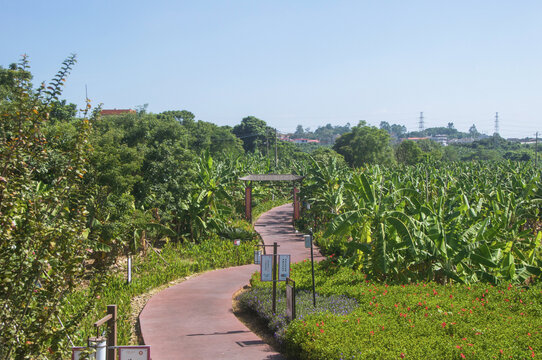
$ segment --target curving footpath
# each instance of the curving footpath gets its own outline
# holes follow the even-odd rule
[[[245,360],[272,359],[285,359],[280,355],[247,328],[233,315],[232,304],[232,297],[234,293],[247,284],[252,274],[260,268],[256,265],[245,265],[207,272],[162,291],[151,298],[139,316],[141,332],[145,344],[151,345],[152,360],[241,359]],[[276,242],[279,244],[278,254],[291,254],[292,262],[297,262],[310,257],[310,249],[305,249],[302,234],[296,234],[291,224],[293,211],[292,203],[274,208],[263,214],[255,224],[255,229],[261,236],[266,245]]]

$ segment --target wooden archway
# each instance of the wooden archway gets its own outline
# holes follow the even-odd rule
[[[254,181],[263,182],[284,181],[288,181],[292,182],[293,188],[294,209],[293,220],[299,219],[300,215],[300,208],[299,199],[297,195],[299,191],[298,187],[296,185],[301,182],[304,177],[299,175],[287,174],[266,174],[264,175],[252,174],[239,178],[239,180],[245,181],[245,218],[250,222],[252,222],[252,189],[251,182]]]

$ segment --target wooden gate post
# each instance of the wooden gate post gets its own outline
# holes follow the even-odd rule
[[[107,305],[107,314],[111,314],[113,316],[108,321],[107,326],[108,324],[107,345],[108,349],[107,352],[107,360],[116,360],[116,348],[108,348],[111,347],[117,347],[117,322],[116,324],[117,316],[117,305]]]
[[[294,212],[293,216],[295,218],[293,219],[294,221],[299,219],[300,217],[300,212],[299,199],[297,195],[297,193],[300,191],[296,187],[294,182],[293,194],[294,204]]]
[[[246,185],[245,192],[245,217],[250,224],[252,221],[252,209],[251,205],[252,203],[251,199],[252,195],[252,190],[250,185]]]

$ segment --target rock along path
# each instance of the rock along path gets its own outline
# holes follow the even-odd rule
[[[236,318],[232,309],[232,295],[249,282],[250,276],[260,268],[256,265],[245,265],[206,272],[162,291],[151,298],[139,316],[141,332],[145,344],[151,345],[152,360],[244,359],[248,360],[271,359],[285,359],[265,343]],[[269,245],[276,241],[279,245],[278,254],[291,254],[292,262],[298,262],[310,257],[310,249],[305,249],[302,234],[296,234],[292,226],[292,203],[274,208],[263,214],[255,224],[255,229],[261,236],[265,244]],[[315,259],[320,259],[319,253],[315,250]]]

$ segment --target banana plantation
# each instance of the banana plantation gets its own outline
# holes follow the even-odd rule
[[[335,159],[325,163],[313,162],[307,169],[301,195],[307,205],[301,227],[313,229],[320,244],[328,254],[335,254],[339,263],[363,270],[374,279],[389,282],[429,281],[467,283],[482,281],[495,284],[501,282],[529,282],[542,273],[542,256],[540,221],[542,206],[542,191],[540,171],[529,163],[439,163],[400,167],[382,167],[377,165],[351,170]]]

